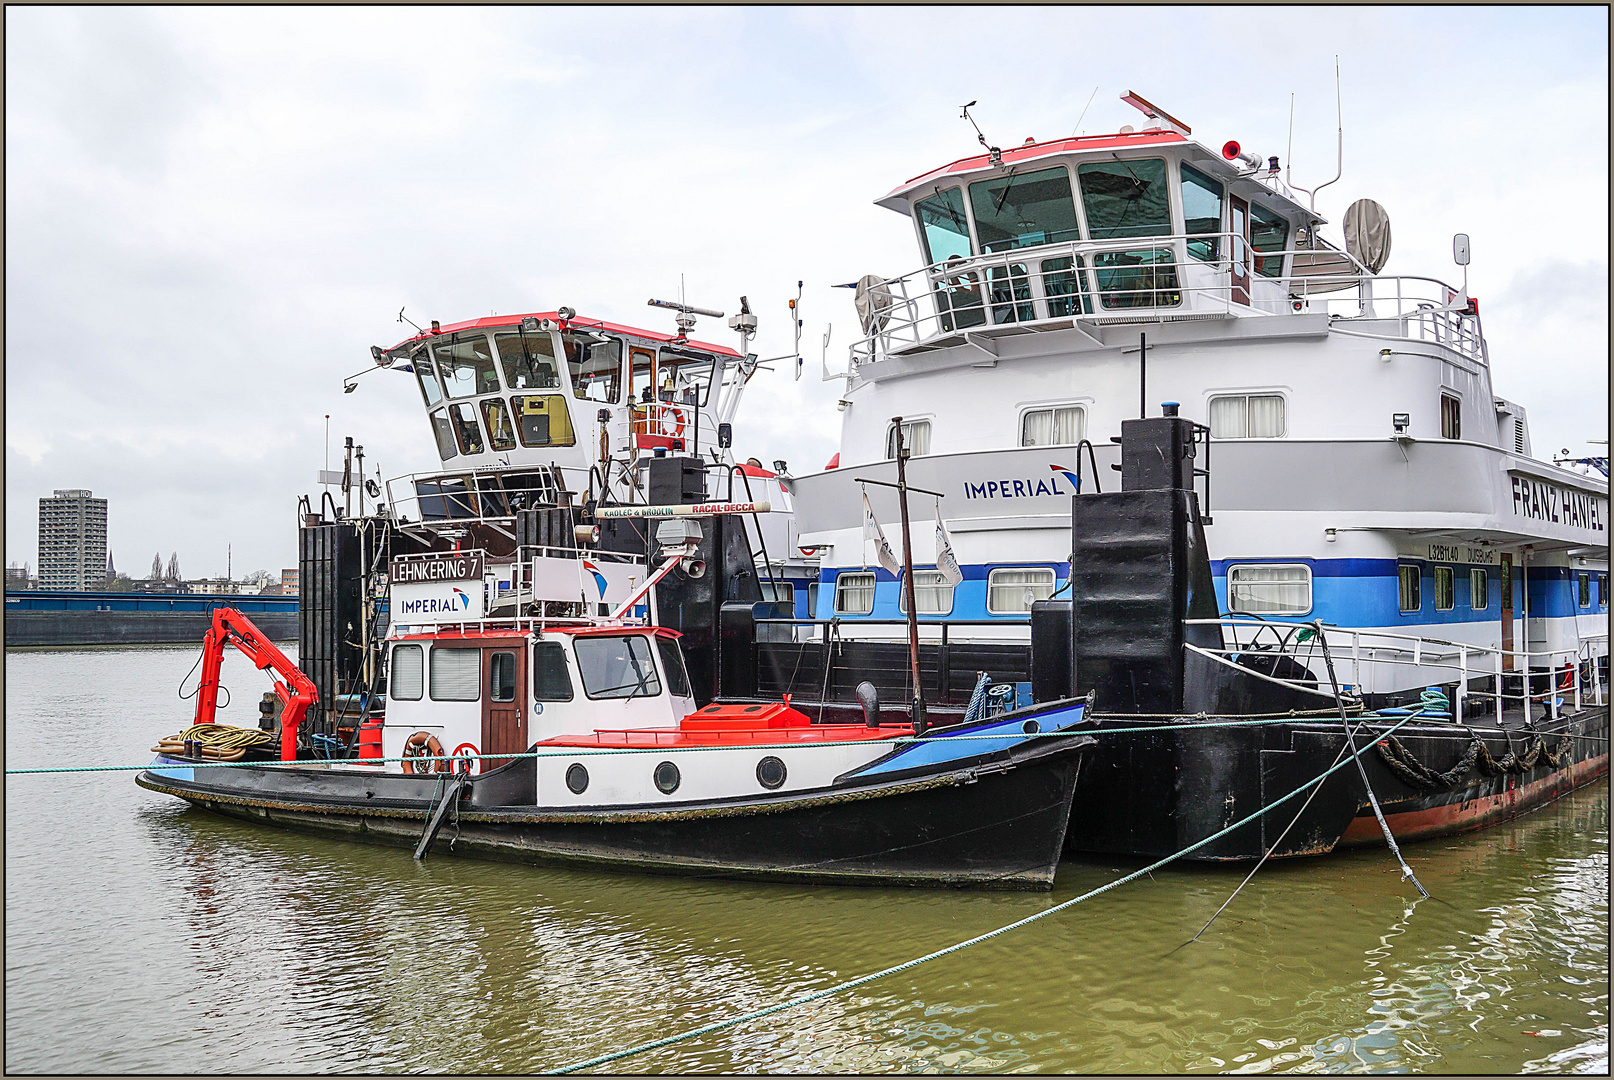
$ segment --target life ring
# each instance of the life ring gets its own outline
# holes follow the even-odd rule
[[[662,405],[659,411],[658,424],[659,431],[663,436],[675,438],[682,436],[686,428],[686,418],[681,407],[669,405]]]
[[[443,746],[436,736],[424,731],[417,731],[408,738],[401,755],[403,772],[413,775],[428,775],[448,771],[452,766],[444,754]]]

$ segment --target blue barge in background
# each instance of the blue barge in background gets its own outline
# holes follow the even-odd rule
[[[209,627],[213,609],[226,604],[251,615],[257,625],[274,640],[293,640],[298,635],[298,595],[260,596],[224,594],[97,592],[93,591],[25,590],[5,592],[5,647],[152,644],[196,644]]]

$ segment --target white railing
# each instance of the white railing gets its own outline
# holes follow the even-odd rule
[[[1545,702],[1553,719],[1558,719],[1560,703],[1571,698],[1576,712],[1586,704],[1605,705],[1605,692],[1598,661],[1609,655],[1609,634],[1583,636],[1574,648],[1535,652],[1515,650],[1380,631],[1326,626],[1322,627],[1343,689],[1361,695],[1367,679],[1380,673],[1381,665],[1393,669],[1411,668],[1420,673],[1415,679],[1397,678],[1401,690],[1416,684],[1456,684],[1452,712],[1457,723],[1463,723],[1467,697],[1486,699],[1498,716],[1504,707],[1517,706],[1528,712],[1530,704]],[[1284,656],[1306,665],[1323,688],[1326,673],[1322,650],[1314,625],[1245,618],[1185,620],[1185,625],[1220,626],[1233,639],[1218,650],[1187,645],[1190,650],[1235,663],[1241,656],[1270,657]],[[1472,690],[1472,680],[1490,680],[1490,689]],[[1548,682],[1546,690],[1532,691],[1531,683]],[[1273,647],[1263,649],[1263,636],[1272,635]],[[1298,687],[1298,680],[1264,675]],[[1520,689],[1510,693],[1506,684],[1516,680]]]
[[[1266,252],[1249,249],[1242,263],[1248,277],[1234,283],[1230,250],[1244,238],[1222,233],[1069,242],[946,260],[879,283],[870,291],[873,312],[868,335],[850,346],[851,369],[942,337],[1014,324],[1031,327],[1056,320],[1084,319],[1099,323],[1164,321],[1184,318],[1323,313],[1343,319],[1391,319],[1401,322],[1398,338],[1442,344],[1483,364],[1486,352],[1476,319],[1466,316],[1460,291],[1432,277],[1370,275],[1349,256],[1330,247]],[[1290,256],[1338,259],[1362,272],[1263,276],[1255,266]],[[1188,244],[1215,245],[1215,259],[1188,255]]]
[[[400,523],[434,525],[455,525],[482,522],[508,524],[518,509],[555,506],[556,490],[549,466],[502,466],[475,471],[455,472],[411,473],[389,479],[385,483],[386,504]]]

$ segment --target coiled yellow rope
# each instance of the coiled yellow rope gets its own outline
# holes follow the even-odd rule
[[[225,761],[240,760],[248,748],[273,744],[273,736],[261,730],[209,723],[193,725],[177,735],[160,740],[151,751],[172,754],[184,754],[187,742],[192,743],[200,756]]]

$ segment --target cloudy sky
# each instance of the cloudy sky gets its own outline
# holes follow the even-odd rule
[[[1483,302],[1497,391],[1529,408],[1538,453],[1607,436],[1608,22],[1605,8],[983,8],[639,9],[11,8],[6,9],[6,560],[35,561],[37,499],[58,487],[86,487],[110,499],[110,542],[120,569],[142,575],[157,551],[191,577],[249,570],[295,565],[295,498],[314,489],[329,420],[332,453],[351,434],[388,477],[437,465],[417,391],[403,374],[375,371],[344,397],[341,378],[369,367],[368,346],[400,341],[399,308],[419,322],[573,306],[586,315],[669,331],[671,320],[643,304],[685,286],[691,302],[732,312],[743,292],[761,317],[760,354],[790,351],[785,301],[803,279],[807,377],[765,371],[752,384],[737,427],[736,450],[816,470],[837,449],[837,385],[816,379],[820,337],[832,323],[831,365],[839,366],[856,323],[849,293],[831,284],[918,266],[910,225],[871,201],[907,178],[976,149],[957,106],[974,98],[980,125],[1001,146],[1141,121],[1118,97],[1131,88],[1182,118],[1208,146],[1233,138],[1263,154],[1284,154],[1291,94],[1295,94],[1294,180],[1309,187],[1334,172],[1334,54],[1344,76],[1345,176],[1317,204],[1336,223],[1354,198],[1378,199],[1395,222],[1389,272],[1455,278],[1449,237],[1472,234],[1471,291]],[[698,336],[727,342],[729,331],[706,319]]]

